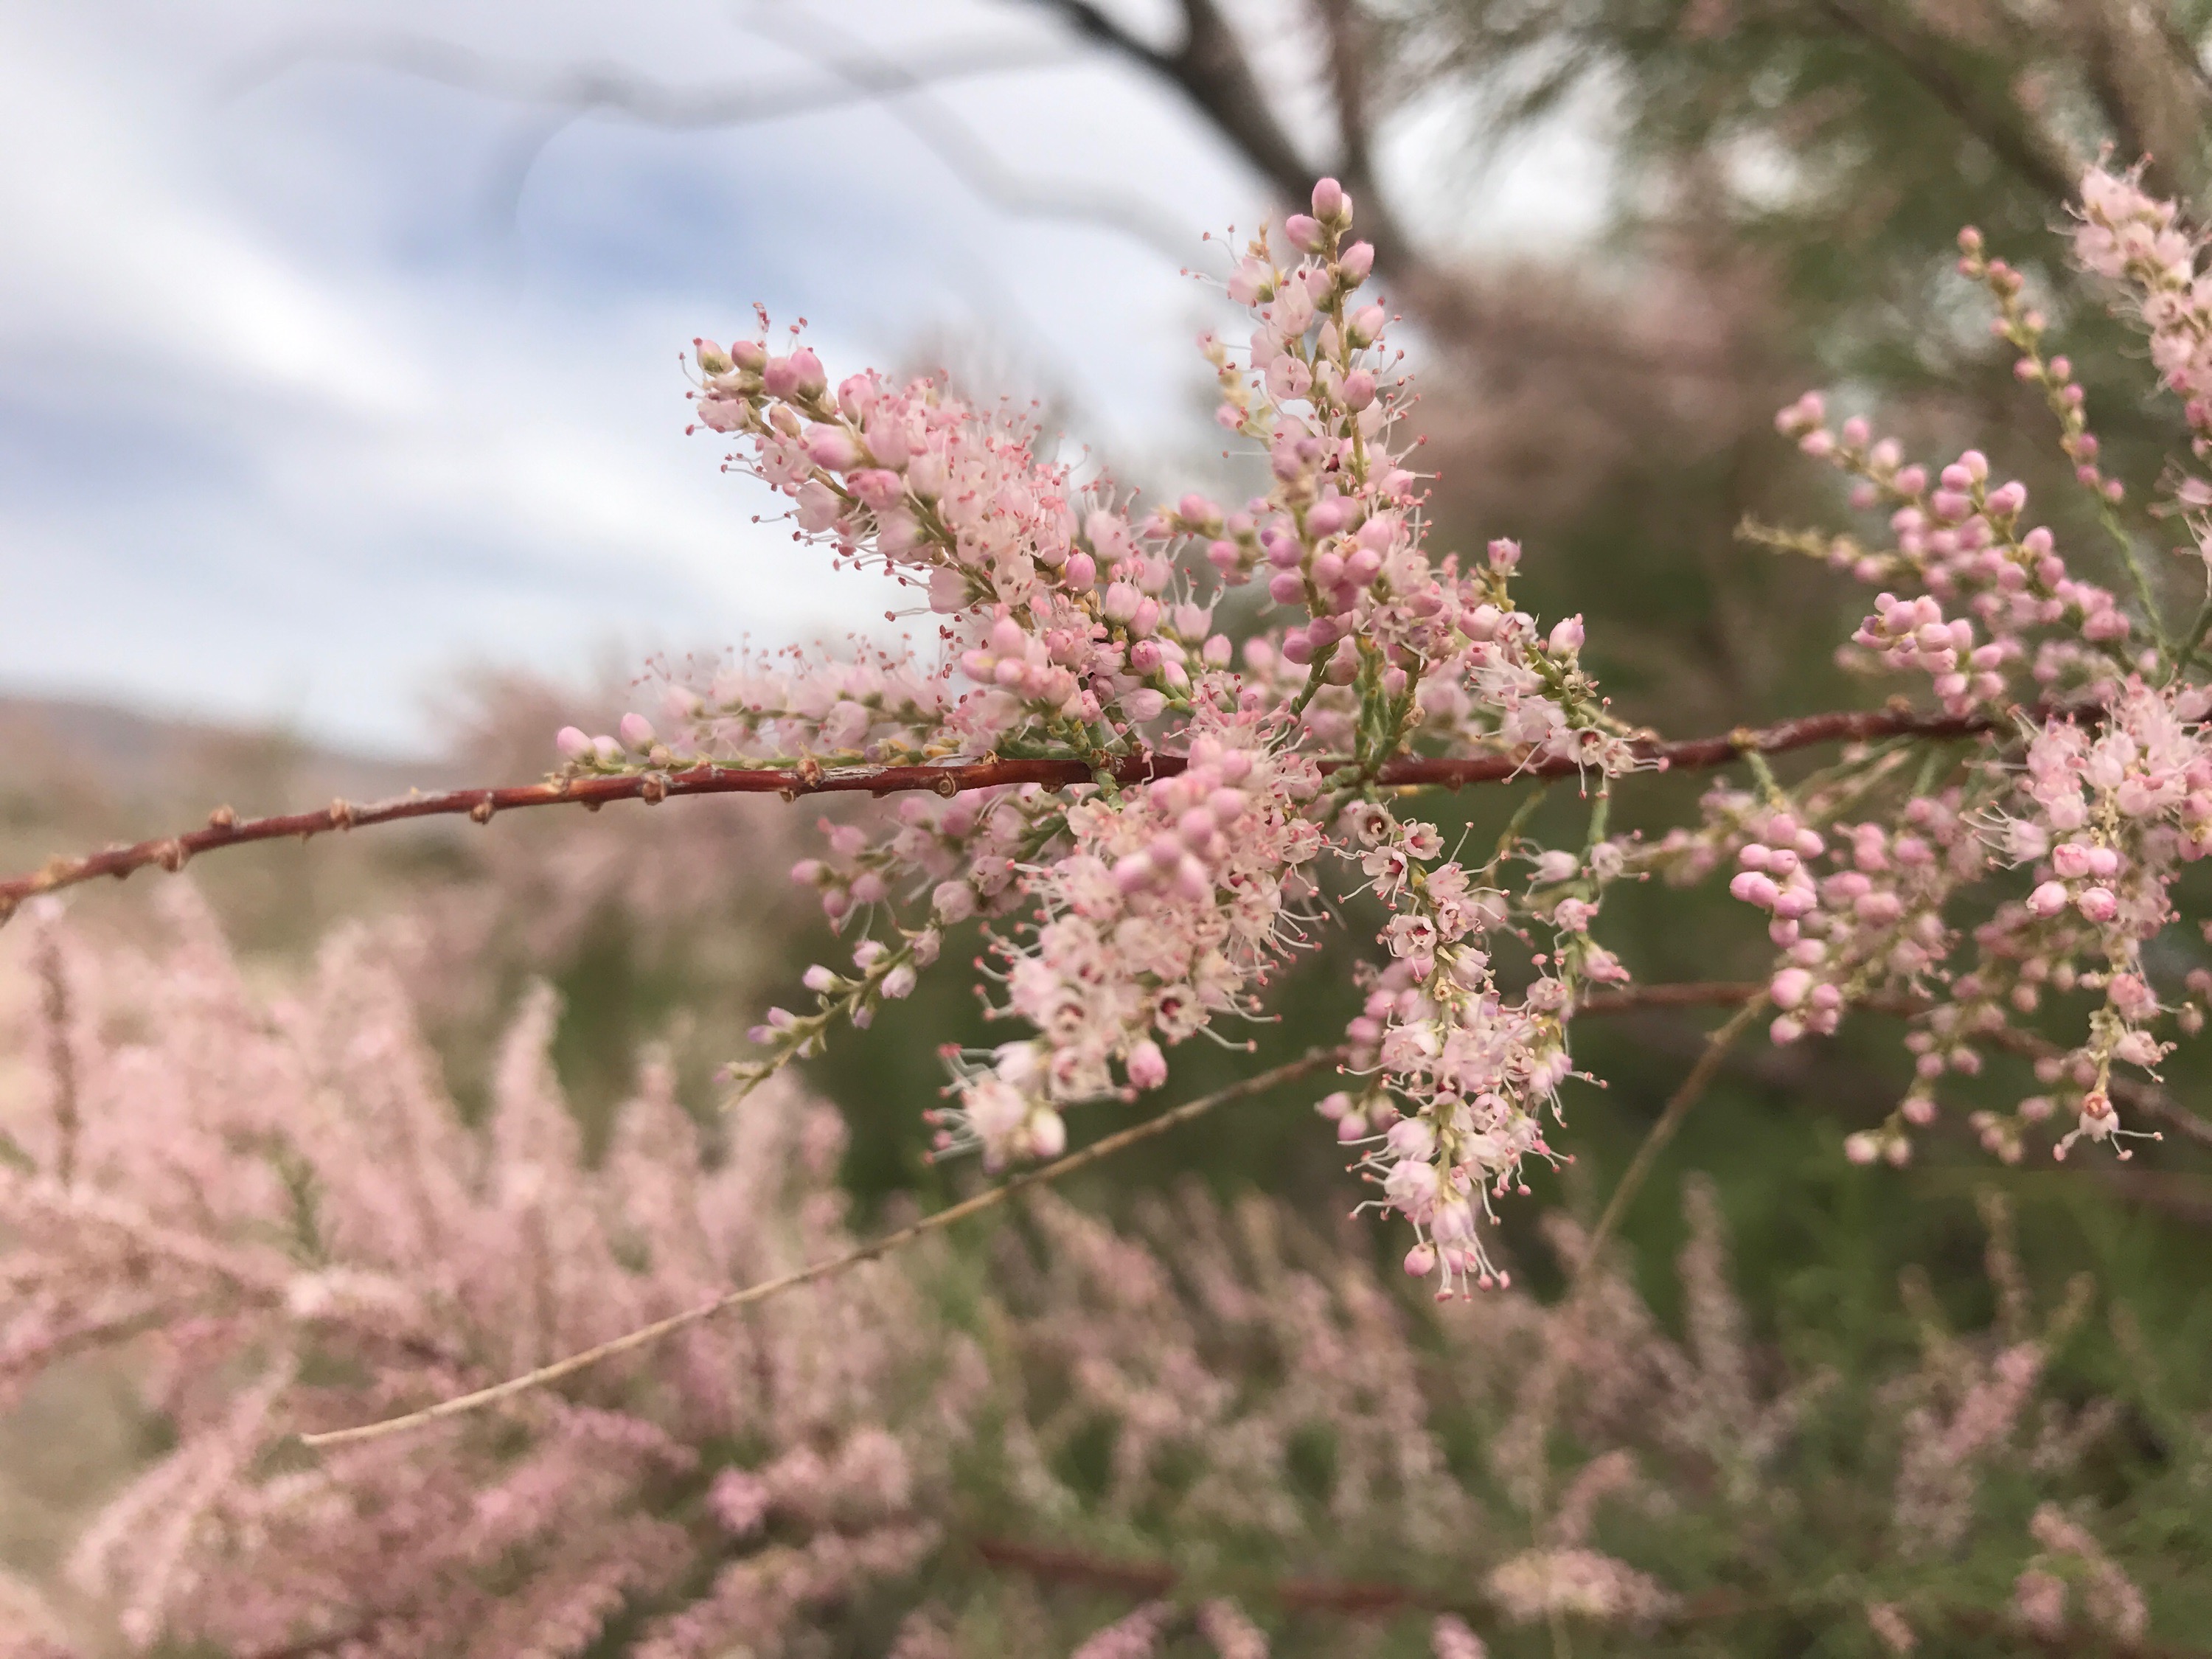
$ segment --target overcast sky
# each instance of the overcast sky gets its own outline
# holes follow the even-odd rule
[[[750,516],[767,504],[754,485],[719,474],[714,441],[686,437],[678,349],[695,335],[743,332],[757,299],[782,322],[803,313],[832,374],[941,352],[1054,392],[1126,466],[1145,466],[1191,428],[1204,380],[1188,342],[1220,302],[1139,235],[1001,212],[878,98],[754,125],[671,130],[606,113],[562,120],[525,94],[563,76],[602,70],[688,97],[784,98],[839,86],[830,58],[999,65],[941,85],[921,119],[955,116],[1012,177],[1109,194],[1199,264],[1202,230],[1250,225],[1267,204],[1256,182],[1173,95],[1007,0],[911,0],[824,6],[388,0],[20,3],[0,11],[0,686],[291,728],[321,739],[397,753],[434,747],[428,699],[465,665],[501,664],[571,677],[657,650],[832,636],[885,605],[880,586],[836,574]],[[1588,157],[1539,155],[1504,186],[1516,223],[1558,234]],[[1296,42],[1272,48],[1294,74]]]

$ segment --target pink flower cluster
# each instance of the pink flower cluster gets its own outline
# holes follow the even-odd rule
[[[1223,1017],[1258,1012],[1254,988],[1302,938],[1292,905],[1311,888],[1305,869],[1322,844],[1304,809],[1322,787],[1310,758],[1269,747],[1274,724],[1254,714],[1223,714],[1211,698],[1201,698],[1187,735],[1189,766],[1180,775],[1115,795],[1078,790],[1064,809],[1068,852],[1030,877],[1026,891],[1037,905],[1036,920],[998,945],[1005,967],[1005,1000],[995,1012],[1030,1024],[1038,1034],[979,1056],[954,1057],[959,1105],[938,1115],[941,1147],[978,1145],[993,1167],[1012,1156],[1052,1157],[1066,1144],[1060,1108],[1115,1091],[1111,1065],[1120,1062],[1130,1091],[1156,1089],[1168,1076],[1164,1052]]]
[[[1823,401],[1810,393],[1777,416],[1781,429],[1855,478],[1854,504],[1889,507],[1894,550],[1870,551],[1858,540],[1759,532],[1774,546],[1817,553],[1869,584],[1914,578],[1920,593],[1882,592],[1855,639],[1878,667],[1926,672],[1945,712],[2008,711],[2018,743],[1923,771],[1903,790],[1901,753],[1869,754],[1796,801],[1772,785],[1759,810],[1726,793],[1708,803],[1707,847],[1737,857],[1735,896],[1768,912],[1784,957],[1770,982],[1778,1041],[1832,1029],[1848,1006],[1899,993],[1923,1005],[1910,1047],[1916,1078],[1893,1119],[1846,1143],[1854,1158],[1907,1158],[1910,1129],[1935,1121],[1940,1079],[1976,1076],[1999,1050],[2031,1057],[2036,1086],[2008,1111],[1977,1109],[1970,1123],[1990,1151],[2017,1159],[2039,1124],[2057,1120],[2053,1153],[2124,1135],[2112,1088],[2124,1070],[2153,1073],[2179,1033],[2198,1029],[2212,972],[2181,963],[2158,972],[2152,947],[2178,919],[2171,892],[2185,866],[2212,849],[2212,693],[2195,676],[2212,611],[2174,629],[2139,557],[2139,535],[2113,514],[2125,492],[2102,471],[2071,363],[2043,354],[2044,318],[2023,302],[2024,281],[1966,232],[1960,270],[1984,285],[1999,307],[1994,331],[2019,351],[2018,378],[2044,389],[2063,453],[2090,495],[2134,595],[2133,613],[2112,588],[2076,575],[2049,526],[2022,527],[2027,491],[2014,482],[1992,487],[1987,459],[1971,450],[1930,477],[1856,417],[1831,430]],[[2094,168],[2086,178],[2074,251],[2090,272],[2121,284],[2124,308],[2147,329],[2163,380],[2184,397],[2202,454],[2212,380],[2194,241],[2134,179]],[[2023,1024],[2053,994],[2101,993],[2079,1041],[2054,1046]],[[1956,901],[1998,883],[1971,929],[1948,920]],[[2201,509],[2212,497],[2185,480],[2176,489],[2184,509]],[[1816,877],[1807,862],[1826,852],[1836,870]]]
[[[745,662],[665,694],[665,738],[641,714],[608,738],[562,734],[572,772],[640,772],[683,764],[823,766],[999,757],[1074,762],[1099,781],[902,804],[882,825],[828,824],[828,853],[796,868],[836,924],[862,931],[851,969],[811,969],[815,1013],[773,1010],[755,1035],[765,1053],[732,1069],[749,1085],[913,987],[951,927],[978,915],[996,919],[1004,993],[994,1011],[1035,1030],[986,1053],[948,1054],[957,1100],[937,1115],[942,1147],[979,1146],[990,1164],[1058,1152],[1072,1103],[1163,1084],[1174,1045],[1231,1019],[1261,1015],[1267,976],[1306,938],[1332,826],[1374,823],[1375,775],[1392,758],[1417,752],[1565,760],[1601,779],[1634,768],[1633,732],[1609,714],[1583,663],[1580,617],[1543,627],[1511,598],[1519,547],[1497,541],[1477,565],[1431,556],[1420,489],[1400,430],[1407,391],[1384,343],[1388,312],[1362,293],[1374,255],[1350,236],[1352,202],[1330,180],[1285,227],[1291,261],[1256,238],[1226,283],[1254,322],[1241,349],[1211,333],[1200,343],[1218,380],[1220,422],[1265,451],[1267,489],[1232,510],[1195,495],[1146,513],[1048,454],[1036,433],[968,407],[935,382],[830,378],[810,349],[760,335],[730,348],[697,342],[701,425],[738,441],[732,463],[789,500],[797,534],[926,587],[944,652],[935,668],[873,653]],[[1502,926],[1535,896],[1478,895],[1456,864],[1376,890],[1400,909],[1384,933],[1393,965],[1376,980],[1353,1042],[1382,1068],[1344,1125],[1389,1127],[1397,1091],[1407,1125],[1433,1124],[1437,1191],[1425,1200],[1393,1173],[1390,1200],[1438,1241],[1448,1281],[1491,1276],[1463,1212],[1470,1184],[1503,1190],[1540,1137],[1533,1125],[1569,1069],[1563,1028],[1576,983],[1626,977],[1588,932],[1599,885],[1574,858],[1546,883],[1537,919],[1561,936],[1556,962],[1509,1001],[1468,933]],[[1281,619],[1235,652],[1212,620],[1223,595],[1257,582]],[[1157,754],[1176,757],[1180,773],[1129,787],[1106,781]],[[1352,831],[1350,857],[1364,860],[1376,843]]]
[[[850,968],[809,970],[815,1012],[771,1010],[736,1076],[750,1085],[914,988],[955,926],[986,917],[1002,989],[991,1011],[1030,1030],[987,1051],[947,1054],[956,1101],[936,1115],[942,1148],[978,1147],[991,1165],[1060,1152],[1073,1104],[1161,1086],[1176,1044],[1264,1011],[1267,979],[1339,896],[1386,907],[1346,1047],[1356,1080],[1322,1106],[1417,1240],[1406,1265],[1451,1289],[1498,1280],[1478,1225],[1547,1143],[1578,1003],[1628,971],[1591,932],[1610,883],[1656,870],[1688,878],[1723,866],[1780,953],[1765,983],[1778,1042],[1826,1034],[1869,1002],[1911,1017],[1915,1079],[1891,1120],[1848,1143],[1854,1158],[1903,1159],[1946,1077],[1973,1078],[1998,1049],[2031,1058],[2042,1091],[1972,1121],[1985,1143],[2012,1158],[2045,1118],[2072,1123],[2054,1148],[2114,1136],[2113,1067],[2152,1068],[2198,1009],[2146,964],[2179,867],[2206,849],[2212,793],[2196,665],[2211,611],[2178,634],[2142,568],[2068,360],[2049,356],[2022,276],[1965,234],[1960,268],[1996,301],[1995,328],[2057,422],[2058,445],[2117,551],[2120,582],[2104,580],[1978,449],[1928,465],[1809,392],[1778,416],[1779,429],[1842,471],[1882,533],[1864,538],[1755,529],[1754,539],[1820,558],[1877,592],[1842,658],[1865,672],[1911,674],[1975,747],[1960,751],[1911,733],[1860,749],[1793,793],[1752,752],[1756,791],[1716,790],[1703,823],[1644,845],[1604,833],[1611,792],[1647,755],[1588,672],[1579,615],[1543,624],[1513,599],[1520,547],[1496,540],[1479,560],[1437,556],[1402,419],[1408,398],[1347,195],[1328,179],[1284,227],[1292,258],[1254,239],[1225,283],[1251,319],[1241,344],[1208,332],[1220,423],[1265,455],[1267,486],[1237,507],[1192,494],[1150,512],[1061,459],[1026,425],[968,406],[936,381],[831,376],[797,341],[696,342],[700,424],[737,442],[732,463],[787,499],[797,535],[926,589],[941,655],[799,653],[669,686],[661,733],[635,714],[611,737],[561,736],[572,773],[644,773],[680,763],[814,769],[887,763],[1047,762],[1060,777],[827,824],[828,851],[794,871],[838,927],[860,933]],[[1412,759],[1481,757],[1576,769],[1593,807],[1581,851],[1506,847],[1480,869],[1447,857],[1433,828],[1395,815],[1385,769]],[[2079,258],[2125,286],[2163,374],[2200,418],[2212,377],[2190,239],[2131,180],[2094,172],[2086,184]],[[2086,1037],[2048,1053],[2022,1024],[2046,988],[2103,992]],[[1263,625],[1237,647],[1214,622],[1224,597],[1260,586]]]
[[[764,1091],[728,1121],[726,1155],[710,1161],[665,1068],[648,1070],[596,1164],[551,1072],[552,998],[528,998],[499,1058],[482,1130],[464,1125],[407,995],[408,941],[340,933],[302,982],[271,1004],[249,991],[213,924],[179,887],[176,944],[151,956],[94,948],[51,916],[35,919],[63,1024],[24,1050],[50,1055],[51,1109],[26,1112],[10,1091],[0,1201],[12,1296],[0,1315],[0,1384],[10,1396],[44,1370],[87,1350],[116,1350],[175,1440],[111,1498],[72,1546],[67,1575],[137,1651],[195,1645],[240,1656],[325,1647],[368,1656],[570,1655],[590,1650],[619,1614],[633,1619],[626,1650],[654,1659],[690,1659],[805,1629],[850,1596],[911,1570],[935,1544],[937,1522],[923,1511],[981,1382],[974,1354],[915,1337],[921,1298],[908,1282],[876,1275],[682,1334],[643,1365],[605,1367],[575,1388],[426,1436],[272,1456],[288,1437],[429,1403],[850,1246],[835,1177],[845,1136],[836,1111],[788,1091]],[[695,1485],[712,1494],[706,1507],[672,1501]]]
[[[1498,863],[1478,872],[1440,857],[1443,840],[1432,824],[1401,822],[1376,804],[1362,803],[1346,811],[1347,838],[1373,890],[1392,910],[1380,937],[1394,960],[1370,977],[1364,1009],[1347,1030],[1352,1067],[1370,1079],[1357,1094],[1342,1091],[1320,1103],[1346,1145],[1369,1147],[1358,1166],[1382,1187],[1383,1206],[1405,1215],[1419,1237],[1404,1265],[1416,1277],[1440,1274],[1440,1296],[1471,1283],[1483,1288],[1510,1281],[1492,1263],[1477,1230],[1491,1197],[1517,1189],[1524,1157],[1553,1158],[1542,1121],[1572,1070],[1566,1031],[1575,1001],[1585,988],[1628,978],[1616,957],[1588,936],[1604,887],[1627,867],[1624,848],[1599,840],[1583,859],[1559,850],[1538,854],[1531,890],[1517,902],[1493,883]],[[1505,927],[1516,909],[1553,930],[1553,949],[1534,957],[1534,975],[1515,999],[1499,982],[1488,935]]]

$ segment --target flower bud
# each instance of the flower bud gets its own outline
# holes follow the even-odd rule
[[[1133,1045],[1127,1057],[1126,1068],[1128,1079],[1133,1087],[1147,1091],[1159,1087],[1167,1080],[1168,1068],[1162,1051],[1157,1042],[1148,1039]]]
[[[1292,214],[1285,222],[1285,234],[1291,245],[1301,252],[1311,253],[1318,251],[1324,246],[1325,239],[1322,227],[1315,218],[1303,214]]]
[[[1348,284],[1356,286],[1364,282],[1372,270],[1375,256],[1371,244],[1360,240],[1345,249],[1340,258],[1339,267]]]
[[[653,726],[644,717],[635,713],[624,714],[619,724],[618,729],[622,743],[633,752],[644,753],[652,749],[655,738]]]
[[[572,760],[581,761],[592,755],[593,747],[590,736],[576,726],[563,726],[556,734],[556,744],[560,752]]]

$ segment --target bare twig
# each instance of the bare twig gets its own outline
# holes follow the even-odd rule
[[[2061,202],[2070,199],[2078,185],[2081,165],[2060,140],[2008,98],[2002,108],[1993,108],[1948,67],[1945,46],[1923,25],[1911,21],[1881,0],[1814,0],[1818,7],[1841,31],[1856,36],[1890,58],[2022,179]]]
[[[1765,987],[1760,986],[1729,1020],[1712,1032],[1692,1069],[1671,1096],[1615,1188],[1588,1241],[1567,1294],[1571,1303],[1589,1279],[1607,1244],[1659,1156],[1718,1073],[1729,1047],[1751,1025],[1766,1005]]]
[[[106,876],[121,878],[150,865],[177,871],[193,855],[228,847],[433,817],[465,815],[483,824],[501,811],[563,804],[596,808],[610,802],[732,793],[778,794],[788,799],[816,793],[865,793],[878,796],[924,790],[942,794],[1030,783],[1065,787],[1095,781],[1094,768],[1077,759],[986,760],[945,764],[824,769],[808,762],[791,769],[745,769],[705,764],[679,771],[561,779],[534,785],[466,788],[356,805],[341,799],[319,811],[246,819],[220,808],[202,829],[52,860],[37,872],[0,881],[0,922],[27,898]],[[1650,738],[1633,745],[1640,761],[1661,769],[1701,770],[1726,765],[1747,752],[1774,754],[1832,742],[1863,742],[1898,735],[1949,740],[2010,730],[2018,718],[2041,719],[2039,708],[1957,718],[1892,708],[1877,711],[1838,711],[1712,737],[1677,741]],[[1402,757],[1381,768],[1376,781],[1383,787],[1455,787],[1575,775],[1582,769],[1573,759],[1514,750],[1459,758]],[[1177,774],[1187,763],[1180,756],[1140,753],[1117,759],[1111,775],[1123,786]],[[1348,763],[1322,763],[1325,773]]]
[[[367,64],[452,88],[574,115],[601,109],[659,127],[706,130],[752,125],[871,103],[890,91],[1066,64],[1064,48],[1026,42],[969,41],[914,58],[899,67],[896,84],[884,85],[874,58],[818,60],[831,79],[810,86],[781,87],[757,75],[723,84],[673,85],[611,64],[583,65],[544,74],[513,66],[441,40],[391,32],[321,33],[298,39],[236,63],[222,76],[217,96],[240,97],[307,63],[329,61]]]
[[[77,1144],[81,1126],[75,1046],[70,1028],[72,1021],[69,981],[59,942],[52,928],[42,930],[37,961],[52,1091],[52,1111],[55,1135],[55,1176],[64,1190],[73,1182]]]
[[[544,149],[573,123],[595,113],[611,113],[647,126],[684,131],[744,127],[859,105],[878,105],[995,208],[1012,216],[1094,223],[1124,234],[1180,262],[1199,244],[1196,228],[1182,225],[1137,194],[1082,180],[1032,179],[1008,167],[950,110],[927,96],[928,89],[945,82],[1067,64],[1070,54],[1058,43],[988,40],[962,44],[909,63],[894,61],[848,36],[836,52],[822,52],[805,40],[779,39],[787,49],[802,52],[829,78],[822,83],[785,89],[751,81],[736,85],[675,86],[611,64],[589,64],[546,75],[524,70],[433,39],[398,36],[325,37],[291,45],[242,64],[225,76],[223,90],[235,95],[305,62],[318,59],[365,62],[433,82],[544,111],[501,164],[492,196],[508,219]],[[828,23],[816,17],[811,33],[829,34]]]
[[[318,1448],[376,1439],[474,1412],[555,1382],[608,1360],[648,1346],[672,1334],[728,1311],[769,1299],[790,1289],[830,1279],[1001,1205],[1024,1190],[1054,1181],[1193,1120],[1220,1105],[1297,1079],[1343,1059],[1343,1050],[1325,1048],[1241,1080],[1103,1139],[1048,1164],[1022,1172],[1000,1184],[836,1257],[751,1286],[730,1291],[708,1302],[525,1374],[417,1411],[371,1424],[301,1437],[304,1445]]]
[[[1578,1006],[1578,1012],[1589,1014],[1670,1007],[1733,1006],[1764,994],[1766,987],[1756,981],[1685,981],[1644,987],[1624,992],[1591,994]],[[2212,1121],[2178,1103],[2166,1090],[2155,1085],[2116,1076],[2107,1090],[2123,1105],[2154,1119],[2200,1145],[2212,1148]],[[1970,1038],[2029,1059],[2055,1058],[2066,1052],[2061,1045],[2032,1032],[2005,1026],[1972,1034]],[[1894,994],[1873,997],[1854,1006],[1868,1011],[1910,1018],[1936,1006],[1927,999]]]

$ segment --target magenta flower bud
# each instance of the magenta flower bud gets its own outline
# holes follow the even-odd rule
[[[1103,614],[1109,621],[1127,624],[1135,615],[1144,598],[1136,586],[1126,581],[1116,580],[1108,585],[1103,606]]]
[[[794,378],[794,390],[799,396],[809,398],[820,396],[828,387],[826,374],[818,358],[810,349],[803,347],[790,355],[787,361]]]
[[[1381,333],[1387,322],[1387,313],[1382,306],[1376,304],[1365,307],[1352,314],[1348,322],[1350,343],[1357,348],[1372,343]]]
[[[1126,1068],[1129,1082],[1135,1088],[1147,1091],[1159,1087],[1167,1080],[1168,1068],[1164,1054],[1157,1042],[1148,1039],[1133,1045],[1127,1056]]]
[[[1279,648],[1281,656],[1293,665],[1304,665],[1310,663],[1316,653],[1316,647],[1303,630],[1293,629],[1285,634]]]
[[[1324,234],[1322,227],[1313,217],[1302,214],[1295,214],[1288,216],[1285,222],[1285,234],[1291,245],[1302,252],[1311,253],[1318,251],[1324,246]]]
[[[1802,918],[1818,908],[1818,896],[1814,890],[1807,887],[1789,887],[1780,891],[1773,904],[1773,912],[1778,919],[1794,921]]]
[[[593,757],[599,764],[609,766],[617,765],[623,758],[623,749],[618,741],[611,736],[600,735],[592,739]]]
[[[1270,579],[1269,590],[1271,598],[1281,604],[1295,604],[1303,598],[1304,590],[1304,580],[1296,569],[1278,570]]]
[[[634,752],[643,753],[651,749],[655,740],[653,728],[645,718],[635,713],[629,713],[623,716],[618,726],[621,742]]]
[[[1344,276],[1351,285],[1356,286],[1364,282],[1372,270],[1375,255],[1371,244],[1360,240],[1352,244],[1343,251],[1339,264]]]
[[[1347,517],[1347,509],[1340,496],[1328,496],[1316,502],[1307,513],[1306,522],[1309,531],[1316,536],[1333,535],[1343,528]]]
[[[1522,551],[1516,541],[1501,538],[1491,541],[1486,550],[1492,568],[1503,572],[1509,572],[1517,567]]]
[[[2099,924],[2109,922],[2116,917],[2118,907],[2118,897],[2108,889],[2099,884],[2086,889],[2075,901],[2077,908],[2086,919]]]
[[[1577,653],[1584,641],[1585,633],[1581,617],[1579,614],[1558,623],[1551,631],[1547,643],[1549,650],[1554,654],[1564,655]]]
[[[1737,874],[1731,882],[1729,891],[1737,899],[1764,909],[1772,908],[1779,896],[1779,890],[1772,880],[1759,872],[1746,870]]]
[[[1421,1243],[1408,1250],[1404,1259],[1404,1270],[1407,1275],[1417,1279],[1427,1277],[1435,1271],[1437,1264],[1437,1253],[1430,1244]]]
[[[561,728],[556,738],[556,747],[562,754],[574,761],[584,760],[592,754],[593,746],[590,736],[576,726],[571,726]]]
[[[1802,967],[1790,967],[1776,974],[1770,981],[1770,994],[1775,1005],[1783,1010],[1795,1010],[1804,1002],[1812,987],[1812,975]]]
[[[1332,177],[1323,177],[1316,182],[1311,193],[1310,203],[1313,217],[1323,221],[1333,221],[1341,216],[1347,216],[1350,210],[1350,199],[1338,180]]]
[[[1377,392],[1376,378],[1367,369],[1355,369],[1345,376],[1340,385],[1340,394],[1346,406],[1356,411],[1365,410],[1373,404]]]
[[[836,988],[838,982],[837,975],[830,969],[820,963],[810,967],[802,976],[802,982],[808,989],[819,994],[826,993]]]

